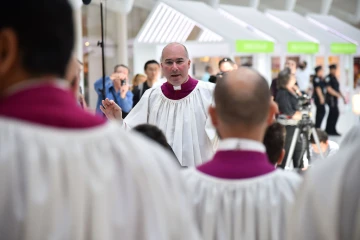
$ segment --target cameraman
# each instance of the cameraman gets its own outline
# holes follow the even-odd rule
[[[302,115],[299,110],[298,97],[301,94],[295,85],[296,83],[295,75],[290,72],[292,71],[288,68],[286,68],[280,72],[277,79],[277,83],[278,89],[275,101],[277,102],[279,109],[280,115],[285,115],[287,120],[301,120]],[[296,124],[290,125],[290,122],[289,125],[284,123],[286,130],[285,148],[286,154],[285,152],[284,160],[279,167],[281,168],[285,168],[288,155],[294,133],[296,128]],[[301,160],[301,154],[303,145],[301,136],[298,137],[293,155],[293,162],[294,168],[300,168],[302,163]]]
[[[129,89],[128,81],[128,77],[129,69],[124,65],[117,65],[114,69],[114,73],[109,77],[108,75],[105,79],[105,98],[112,100],[118,105],[119,105],[123,112],[122,117],[125,118],[132,108],[133,102],[133,93]],[[96,109],[96,113],[102,115],[100,108],[101,102],[103,98],[103,90],[102,92],[103,87],[102,78],[95,82],[94,87],[98,95],[98,99]]]

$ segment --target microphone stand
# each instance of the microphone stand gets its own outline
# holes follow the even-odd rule
[[[98,46],[100,46],[102,49],[102,82],[103,87],[102,91],[103,99],[104,101],[106,97],[105,80],[106,75],[105,72],[105,61],[104,44],[104,31],[103,8],[103,4],[101,0],[100,4],[101,18],[101,41],[98,41],[97,47]]]

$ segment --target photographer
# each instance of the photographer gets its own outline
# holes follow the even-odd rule
[[[287,120],[301,120],[302,115],[299,110],[298,97],[301,93],[297,89],[295,86],[296,82],[295,75],[291,74],[291,70],[289,68],[285,68],[284,70],[280,72],[278,76],[277,83],[278,89],[275,101],[277,102],[279,109],[280,115],[285,115]],[[290,125],[285,124],[286,130],[285,149],[286,153],[283,161],[279,167],[285,168],[288,155],[291,144],[292,139],[296,128],[296,124]],[[302,162],[300,161],[301,156],[302,146],[303,146],[301,136],[297,140],[295,148],[293,155],[293,164],[295,169],[301,167]]]
[[[112,100],[118,105],[119,105],[123,112],[122,115],[124,119],[132,108],[133,102],[133,93],[129,90],[128,79],[127,81],[128,76],[128,72],[129,72],[127,67],[123,65],[117,65],[114,69],[114,73],[109,77],[108,75],[105,80],[105,98]],[[101,102],[103,98],[103,91],[102,78],[95,82],[94,87],[98,95],[98,99],[96,107],[96,113],[103,115],[100,109]]]

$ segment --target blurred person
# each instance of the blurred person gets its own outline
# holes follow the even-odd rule
[[[147,78],[147,76],[143,74],[137,74],[133,77],[131,87],[131,91],[133,91],[135,87],[136,87],[145,82]]]
[[[278,167],[285,168],[292,140],[296,129],[297,121],[301,120],[302,116],[301,112],[299,110],[298,97],[297,92],[294,87],[296,82],[295,76],[291,72],[290,68],[286,68],[280,72],[278,76],[278,87],[279,87],[275,101],[277,102],[279,109],[279,114],[287,120],[295,120],[287,122],[295,122],[293,123],[286,123],[285,125],[286,131],[285,148],[286,154],[285,152],[284,161]],[[303,143],[301,135],[299,136],[296,142],[295,149],[292,157],[293,163],[294,168],[300,168],[302,163],[301,159],[302,157],[301,155]]]
[[[340,145],[339,151],[324,161],[320,161],[309,170],[305,176],[304,181],[297,195],[293,209],[289,213],[290,216],[287,234],[287,239],[296,240],[316,240],[320,239],[333,240],[356,240],[360,239],[360,206],[359,202],[360,196],[360,190],[359,186],[360,178],[359,172],[360,166],[360,162],[358,157],[360,153],[359,141],[360,137],[360,126],[357,124],[351,128],[345,136]]]
[[[326,132],[321,130],[322,129],[317,129],[316,132],[319,139],[321,149],[318,149],[318,147],[315,141],[313,134],[312,133],[310,138],[311,148],[310,154],[311,158],[311,164],[318,161],[318,160],[322,160],[321,159],[320,151],[325,159],[333,155],[338,151],[339,147],[339,145],[335,142],[328,139],[328,136]]]
[[[213,70],[211,66],[207,66],[205,67],[205,71],[204,75],[203,75],[201,80],[207,82],[209,82],[210,77],[213,73]]]
[[[269,162],[263,140],[267,127],[273,120],[273,115],[276,110],[271,100],[267,81],[258,73],[251,69],[242,67],[225,75],[223,79],[216,84],[214,95],[215,99],[215,105],[209,108],[209,113],[221,139],[218,150],[212,160],[195,168],[190,168],[183,172],[183,179],[186,185],[191,202],[192,210],[196,216],[197,224],[202,234],[203,240],[232,240],[245,239],[249,240],[262,239],[285,239],[283,230],[287,228],[287,211],[294,201],[296,190],[302,179],[295,173],[275,169],[274,164]]]
[[[237,65],[234,62],[234,61],[229,58],[224,58],[220,60],[218,64],[220,72],[218,74],[210,76],[209,81],[209,82],[214,83],[216,84],[217,80],[222,79],[223,75],[228,72],[232,71],[235,69],[237,69]]]
[[[77,240],[90,239],[112,240],[121,238],[129,240],[148,239],[166,240],[171,239],[199,239],[183,193],[177,168],[169,161],[170,155],[156,144],[124,131],[116,124],[82,110],[78,105],[68,80],[65,79],[74,44],[74,33],[73,14],[70,4],[67,0],[21,0],[3,2],[0,11],[0,184],[0,227],[1,239],[7,240],[18,239],[24,240],[67,239]],[[19,14],[19,6],[27,10]],[[140,145],[143,151],[137,150]]]
[[[315,75],[313,81],[313,87],[314,89],[313,94],[313,98],[316,106],[315,127],[316,128],[321,128],[321,126],[323,119],[325,115],[325,95],[326,93],[325,82],[323,78],[323,69],[320,65],[315,68]]]
[[[133,89],[133,107],[135,107],[140,100],[144,93],[149,89],[158,85],[155,85],[159,82],[160,68],[160,64],[155,60],[150,60],[145,63],[144,68],[145,73],[147,77],[146,81],[139,85]]]
[[[341,97],[346,105],[346,100],[345,98],[340,91],[340,85],[336,76],[336,72],[337,66],[333,64],[329,66],[330,71],[329,75],[325,78],[326,90],[326,103],[328,104],[329,108],[329,112],[327,120],[326,129],[326,131],[329,135],[340,136],[336,129],[336,126],[339,116],[338,99]]]
[[[289,68],[290,72],[290,74],[294,76],[295,81],[295,85],[293,86],[294,92],[295,90],[298,95],[301,94],[296,85],[296,66],[297,66],[295,61],[290,59],[288,59],[285,64],[285,65],[284,69]],[[271,85],[270,87],[272,96],[273,96],[275,100],[276,98],[279,87],[278,86],[278,78],[276,78],[272,80]]]
[[[209,160],[212,156],[216,148],[218,139],[215,131],[208,116],[207,108],[212,102],[212,93],[215,85],[213,84],[193,79],[188,73],[191,63],[188,52],[185,46],[179,43],[170,43],[162,50],[161,63],[162,71],[167,80],[162,86],[154,87],[146,91],[136,106],[122,122],[121,111],[118,105],[109,100],[103,101],[103,105],[102,110],[109,119],[118,119],[125,129],[129,129],[140,124],[148,123],[159,127],[164,133],[182,166],[195,166]]]
[[[87,109],[87,104],[84,97],[82,90],[80,86],[80,74],[82,70],[83,63],[74,56],[71,59],[69,63],[67,68],[67,72],[65,76],[65,79],[69,81],[72,90],[74,95],[78,100],[79,105],[84,109]]]
[[[300,91],[304,94],[308,92],[310,84],[310,75],[308,67],[306,61],[302,61],[299,65],[298,69],[296,72],[296,77],[298,86]]]
[[[140,133],[152,140],[158,143],[171,153],[174,157],[176,159],[176,156],[168,142],[163,132],[157,127],[153,125],[149,124],[143,124],[136,126],[134,129],[135,131]],[[179,162],[176,160],[176,164],[180,166]]]
[[[111,99],[119,105],[122,109],[123,113],[123,117],[126,117],[132,108],[133,104],[133,94],[130,90],[128,81],[129,69],[126,65],[121,64],[114,67],[114,73],[110,76],[105,77],[105,98]],[[103,99],[103,83],[101,78],[95,82],[94,87],[98,95],[98,99],[96,109],[96,114],[103,115],[100,108],[101,102]]]
[[[281,164],[284,158],[285,154],[285,148],[284,150],[285,144],[286,132],[285,127],[281,124],[277,122],[274,122],[267,128],[263,142],[266,148],[266,152],[270,162],[272,165],[276,166]]]

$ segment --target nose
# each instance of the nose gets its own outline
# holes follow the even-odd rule
[[[171,67],[171,71],[174,72],[176,72],[178,69],[176,62],[174,62]]]

